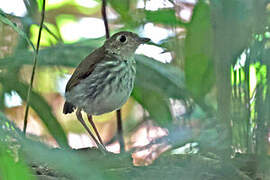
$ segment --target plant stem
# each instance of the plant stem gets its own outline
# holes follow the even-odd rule
[[[29,107],[30,97],[33,85],[34,78],[37,64],[39,48],[40,44],[41,34],[44,21],[45,15],[45,4],[46,0],[43,0],[43,3],[41,15],[41,22],[40,24],[38,37],[37,46],[36,51],[35,49],[34,62],[31,77],[30,81],[30,85],[27,93],[26,108],[25,112],[24,121],[23,132],[25,136],[26,133],[28,116],[29,112]]]
[[[123,135],[122,121],[121,114],[121,109],[119,109],[119,111],[118,109],[116,113],[117,119],[117,136],[120,146],[120,152],[124,152],[125,151],[125,147]],[[110,36],[108,23],[106,11],[106,0],[102,0],[102,15],[104,23],[106,34],[106,38],[107,40]]]
[[[110,36],[108,23],[106,11],[106,3],[107,5],[106,0],[102,0],[102,15],[104,23],[106,34],[106,38],[107,40]]]
[[[117,136],[120,146],[120,152],[124,152],[125,151],[125,147],[123,135],[122,121],[121,114],[121,109],[120,109],[116,111],[117,119]]]

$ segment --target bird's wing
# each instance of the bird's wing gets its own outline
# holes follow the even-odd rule
[[[96,63],[103,60],[105,56],[105,49],[103,46],[97,49],[89,55],[78,65],[73,74],[69,80],[66,86],[66,92],[70,91],[73,87],[77,85],[82,79],[84,79],[90,75],[93,71]]]

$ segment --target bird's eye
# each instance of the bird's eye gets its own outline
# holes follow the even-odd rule
[[[122,35],[121,35],[119,39],[119,41],[123,43],[126,42],[126,36]]]

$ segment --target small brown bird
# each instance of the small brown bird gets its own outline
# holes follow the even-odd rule
[[[66,101],[64,105],[63,112],[65,114],[72,113],[77,106],[76,114],[78,119],[98,146],[103,149],[106,150],[106,149],[92,120],[92,115],[99,115],[113,111],[121,108],[121,107],[128,99],[132,91],[134,83],[136,71],[134,55],[136,50],[139,45],[151,40],[147,38],[142,38],[131,32],[123,31],[115,34],[105,42],[103,46],[95,50],[89,55],[79,64],[66,86],[66,90],[65,95]],[[99,143],[95,137],[87,126],[82,117],[81,110],[85,111],[88,115],[88,119],[94,130],[99,140]]]

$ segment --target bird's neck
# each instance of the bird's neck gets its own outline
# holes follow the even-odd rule
[[[135,55],[133,51],[132,53],[128,51],[124,52],[114,50],[107,48],[105,48],[105,53],[109,56],[120,60],[129,61],[130,59],[134,59],[134,55]]]
[[[125,62],[129,63],[133,63],[135,62],[134,55],[135,57],[134,53],[130,55],[127,56],[122,54],[118,54],[112,51],[107,51],[106,53],[110,58]]]

